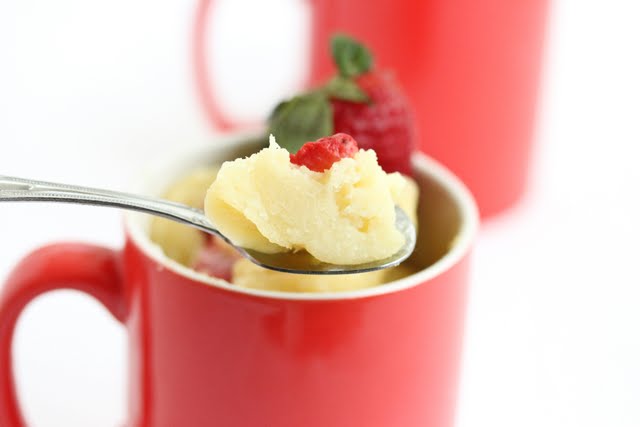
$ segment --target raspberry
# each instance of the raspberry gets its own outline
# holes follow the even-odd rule
[[[322,172],[330,168],[335,162],[347,157],[353,157],[358,150],[358,144],[350,135],[343,133],[338,133],[332,136],[321,138],[313,142],[307,142],[300,148],[296,154],[290,154],[291,163],[306,167],[315,172]]]

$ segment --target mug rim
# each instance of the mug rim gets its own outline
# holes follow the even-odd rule
[[[479,227],[479,215],[477,205],[471,193],[458,177],[437,161],[421,152],[417,151],[412,154],[412,163],[415,169],[434,180],[452,197],[462,214],[461,227],[452,246],[444,255],[431,265],[413,274],[394,281],[371,287],[356,290],[324,292],[299,292],[268,290],[240,287],[221,279],[204,274],[187,267],[168,257],[158,245],[152,242],[140,222],[141,213],[127,212],[124,217],[125,233],[144,255],[176,274],[195,282],[222,290],[257,297],[286,300],[324,301],[357,299],[384,295],[399,292],[428,282],[444,273],[457,264],[470,252]],[[246,134],[216,138],[221,142],[233,142]]]

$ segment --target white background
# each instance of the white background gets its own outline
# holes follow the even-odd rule
[[[458,427],[544,426],[549,427],[640,426],[640,177],[640,4],[630,0],[556,0],[551,18],[532,184],[529,194],[514,210],[485,224],[478,241],[470,302]],[[177,144],[186,150],[212,143],[212,134],[195,98],[189,61],[189,33],[195,4],[182,1],[0,1],[0,173],[123,189],[139,168],[154,160],[154,154]],[[78,293],[61,291],[35,300],[21,316],[14,347],[15,368],[21,400],[30,426],[118,426],[125,418],[125,332],[96,302]],[[218,34],[212,48],[220,92],[232,113],[258,117],[266,112],[274,100],[301,83],[305,70],[294,62],[306,52],[306,11],[301,2],[290,0],[273,1],[223,0],[214,25]],[[122,242],[119,212],[104,209],[58,205],[4,204],[0,207],[0,279],[28,250],[55,239],[91,241],[118,247]]]

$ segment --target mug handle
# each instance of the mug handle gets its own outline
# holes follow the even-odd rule
[[[195,81],[197,94],[204,110],[210,121],[216,129],[223,131],[227,131],[237,128],[247,126],[247,124],[234,121],[227,116],[216,100],[211,81],[206,59],[207,45],[207,33],[208,27],[207,22],[208,16],[213,0],[199,0],[197,5],[194,25],[193,30],[192,51]]]
[[[197,95],[208,119],[215,129],[222,131],[228,131],[240,128],[253,128],[260,127],[258,123],[249,121],[247,122],[236,121],[229,117],[217,101],[213,88],[211,76],[211,71],[207,65],[207,54],[208,40],[207,33],[209,26],[207,20],[214,0],[198,0],[193,28],[192,39],[192,60],[195,83]],[[311,77],[308,75],[304,86],[308,86]]]
[[[24,258],[18,264],[10,274],[0,295],[0,427],[22,427],[26,425],[16,397],[11,356],[12,338],[17,320],[21,312],[29,302],[39,295],[55,289],[74,289],[88,294],[100,301],[118,321],[124,322],[126,314],[121,267],[121,255],[116,251],[95,245],[72,243],[61,243],[46,246],[36,250]]]

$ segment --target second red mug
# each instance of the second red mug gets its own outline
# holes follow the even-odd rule
[[[465,182],[476,198],[482,218],[494,215],[513,205],[525,191],[530,163],[536,104],[548,5],[547,0],[308,0],[311,10],[310,84],[321,82],[334,72],[328,48],[329,38],[336,31],[349,33],[367,44],[374,53],[378,66],[395,70],[415,109],[419,133],[419,146],[422,151],[442,162]],[[200,0],[194,27],[194,58],[198,91],[210,119],[218,128],[227,129],[235,125],[217,103],[210,84],[211,75],[206,66],[207,50],[207,17],[214,0]]]
[[[311,0],[313,10],[311,64],[311,81],[318,82],[333,72],[326,41],[334,31],[348,32],[372,48],[379,66],[395,70],[416,112],[420,149],[443,163],[464,181],[476,198],[482,218],[494,215],[513,205],[525,191],[529,169],[548,0],[348,0]]]

